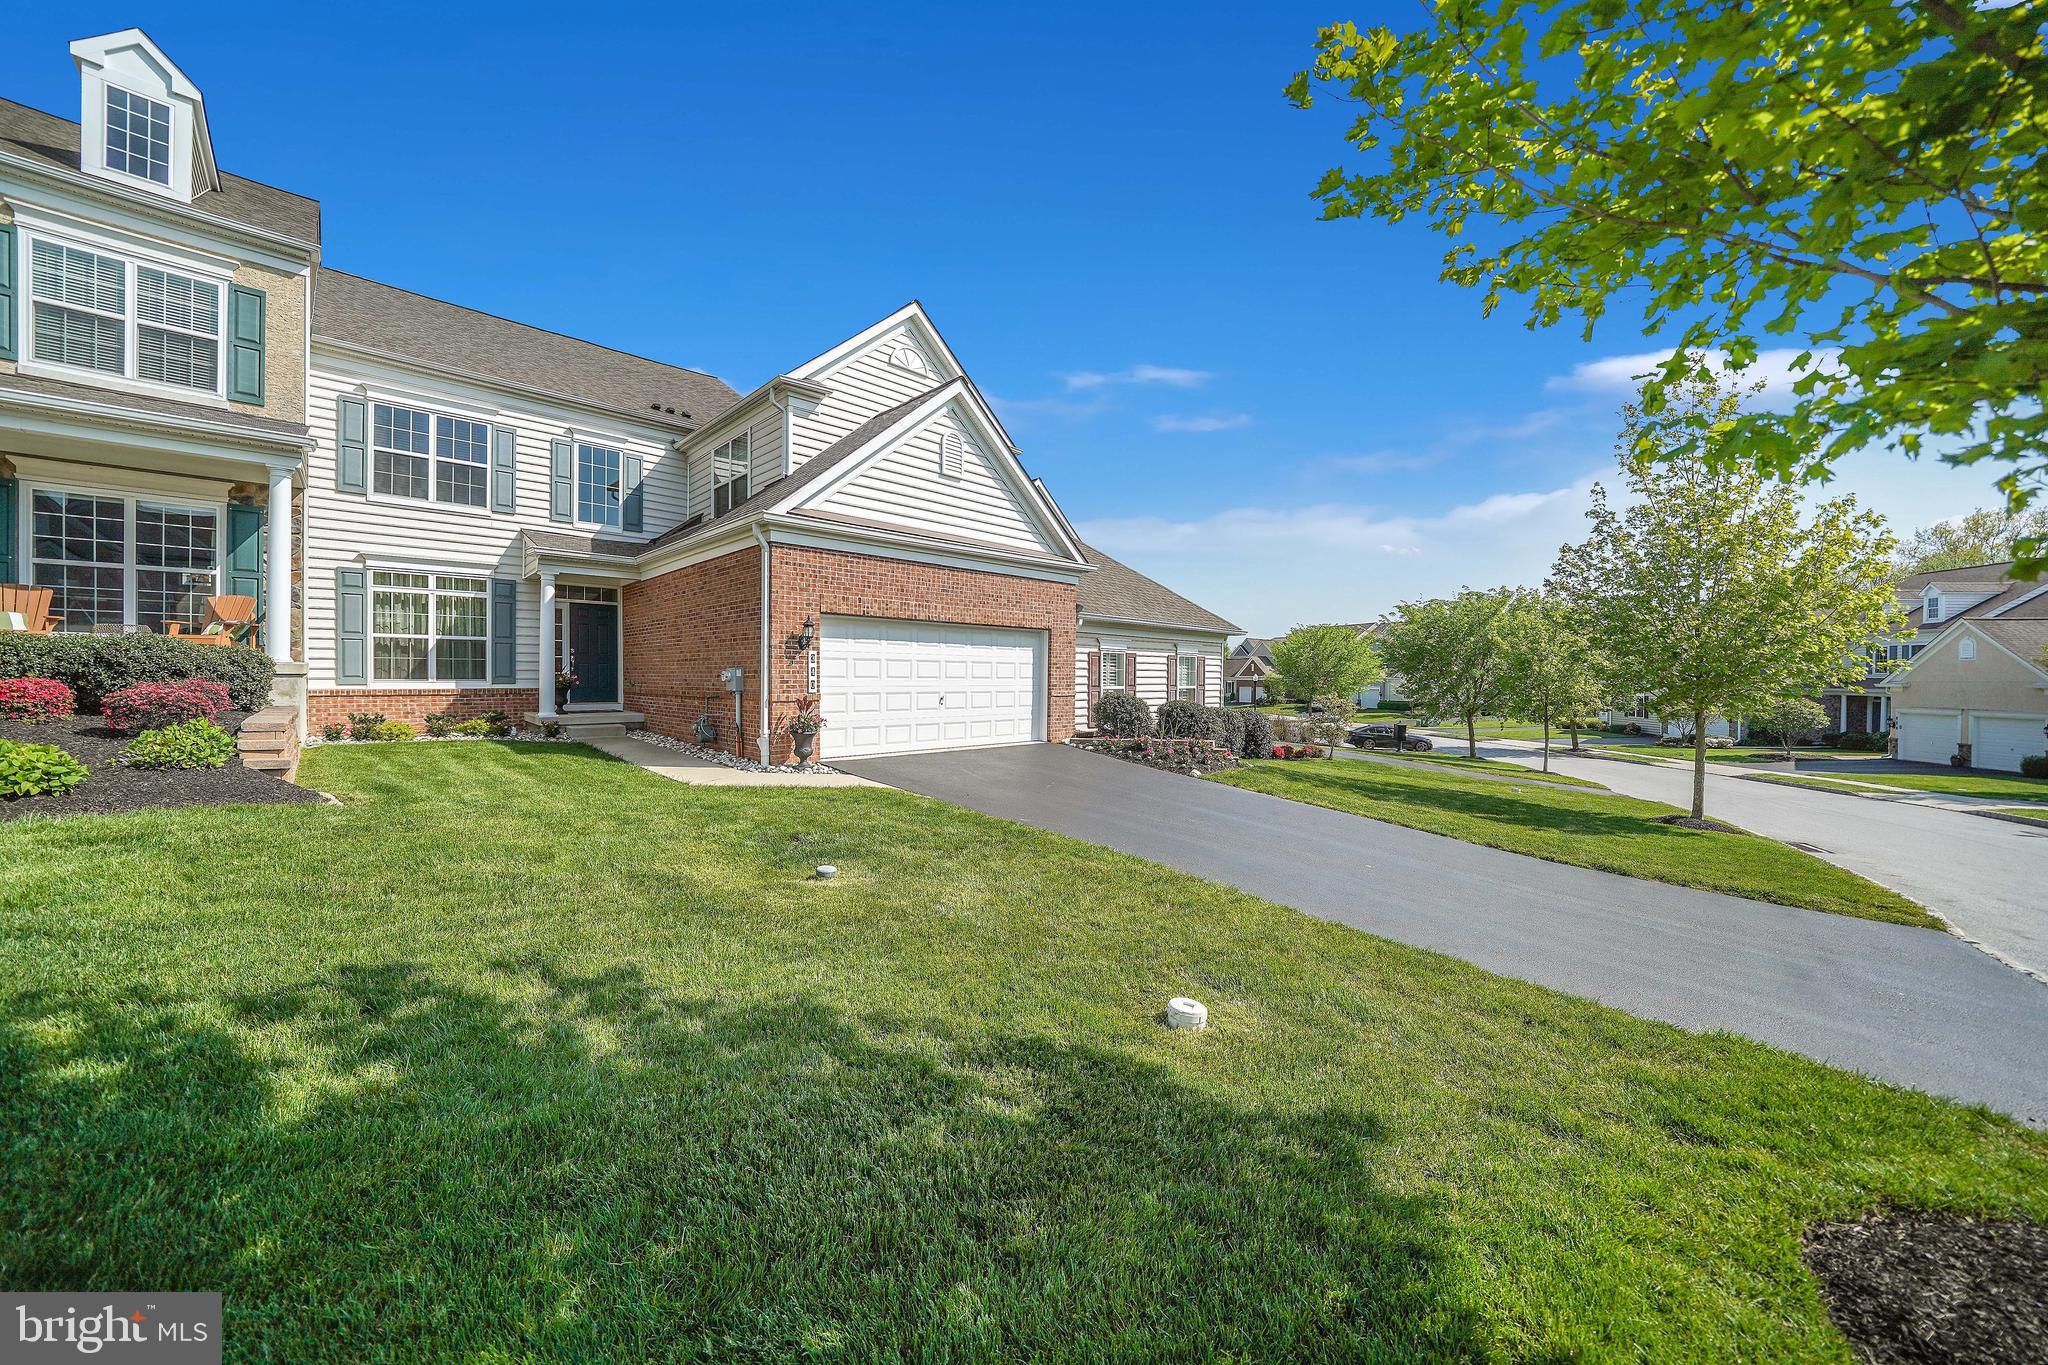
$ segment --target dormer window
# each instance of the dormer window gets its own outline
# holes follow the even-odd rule
[[[166,104],[109,84],[106,88],[106,163],[109,168],[168,186],[171,181],[171,108]]]
[[[1924,599],[1923,619],[1928,622],[1940,621],[1942,614],[1941,596],[1937,593],[1928,593]]]

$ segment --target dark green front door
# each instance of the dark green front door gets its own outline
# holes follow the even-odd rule
[[[579,680],[568,696],[571,703],[619,705],[618,605],[609,603],[574,602],[569,605],[569,645],[573,671]]]

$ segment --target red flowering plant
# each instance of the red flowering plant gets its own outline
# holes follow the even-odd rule
[[[61,681],[44,678],[0,679],[0,717],[33,724],[66,718],[76,713],[76,701],[73,689]]]
[[[227,686],[211,680],[191,679],[176,682],[136,683],[109,694],[102,703],[101,712],[111,730],[123,733],[134,733],[198,719],[214,721],[233,708]]]
[[[815,701],[807,700],[800,704],[787,723],[786,728],[793,735],[816,735],[827,723]]]

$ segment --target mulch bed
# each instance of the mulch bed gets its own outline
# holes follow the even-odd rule
[[[1698,818],[1688,815],[1675,815],[1655,818],[1652,823],[1665,824],[1687,829],[1739,834],[1746,832],[1735,826],[1709,818]]]
[[[1194,763],[1182,758],[1170,758],[1165,756],[1149,757],[1141,753],[1117,748],[1113,744],[1085,739],[1069,741],[1074,747],[1157,770],[1198,776],[1230,769],[1238,765],[1234,755],[1222,754],[1217,756],[1216,761],[1208,763]]]
[[[1819,1280],[1830,1317],[1863,1360],[1881,1365],[1959,1361],[2037,1364],[2048,1359],[2048,1226],[2024,1220],[1985,1221],[1964,1217],[1896,1213],[1819,1226],[1807,1235],[1804,1258]]]
[[[32,725],[0,718],[0,739],[56,745],[82,760],[92,771],[87,781],[65,794],[0,800],[0,821],[27,817],[117,813],[142,809],[242,803],[280,803],[321,801],[320,794],[247,767],[237,755],[219,770],[142,771],[115,762],[132,737],[110,733],[99,716],[77,716],[69,719]],[[240,712],[221,716],[221,727],[234,733],[246,717]]]

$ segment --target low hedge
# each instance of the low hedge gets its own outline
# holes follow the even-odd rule
[[[275,666],[266,654],[253,648],[200,645],[157,635],[100,636],[67,634],[43,635],[0,632],[0,677],[57,679],[74,689],[80,707],[96,713],[107,696],[133,684],[209,680],[225,685],[235,710],[254,711],[269,705]]]

